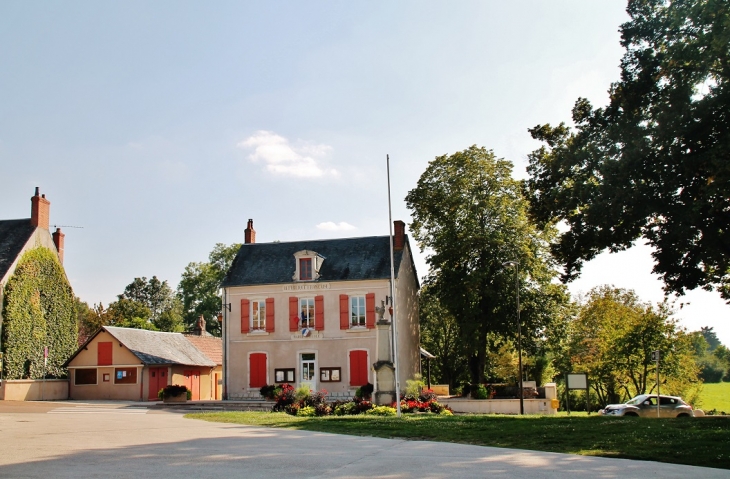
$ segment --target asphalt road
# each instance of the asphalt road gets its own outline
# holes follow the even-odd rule
[[[158,478],[162,477],[207,478],[393,478],[576,478],[730,478],[730,471],[659,463],[590,457],[442,443],[345,436],[322,433],[231,425],[186,419],[179,413],[147,410],[139,404],[119,403],[16,403],[0,401],[0,478]]]

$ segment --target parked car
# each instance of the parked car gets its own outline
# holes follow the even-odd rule
[[[657,395],[648,395],[644,394],[635,397],[623,404],[616,404],[608,405],[599,411],[600,414],[606,416],[626,416],[657,417]],[[680,397],[659,395],[659,417],[665,418],[686,417],[694,417],[694,412],[691,406],[684,401]]]

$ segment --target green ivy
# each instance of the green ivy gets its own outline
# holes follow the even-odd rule
[[[3,377],[7,379],[23,379],[62,378],[67,376],[67,370],[61,365],[76,351],[78,334],[75,313],[73,293],[56,253],[47,248],[39,247],[26,252],[20,259],[15,272],[5,287],[5,302],[3,310],[2,348],[4,352]],[[44,371],[44,349],[47,345],[49,350],[47,365]]]

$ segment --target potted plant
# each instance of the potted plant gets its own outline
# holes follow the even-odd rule
[[[166,403],[175,402],[185,402],[192,398],[192,393],[186,386],[180,385],[168,385],[158,391],[158,397]]]

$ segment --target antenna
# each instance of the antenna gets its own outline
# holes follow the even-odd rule
[[[82,229],[84,228],[80,226],[62,225],[55,225],[55,224],[50,226],[57,228],[73,228]]]

